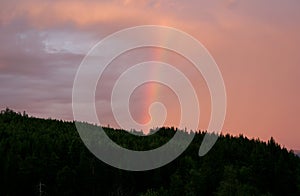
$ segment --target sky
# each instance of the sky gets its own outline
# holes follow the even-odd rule
[[[87,0],[83,1],[75,0],[26,0],[22,1],[10,0],[1,0],[0,8],[0,109],[8,107],[17,111],[25,111],[31,115],[46,118],[73,120],[72,109],[72,90],[74,78],[81,62],[90,49],[103,38],[122,29],[139,25],[161,25],[176,28],[193,36],[205,46],[217,63],[222,74],[226,88],[227,100],[227,112],[222,132],[237,135],[241,133],[249,137],[267,140],[272,136],[283,146],[289,149],[300,149],[300,130],[299,126],[300,102],[300,54],[300,0],[253,0],[249,1],[235,0],[192,0],[188,1],[170,0]],[[201,110],[199,129],[205,130],[210,118],[210,95],[204,79],[195,69],[191,63],[179,55],[160,48],[141,48],[122,54],[113,61],[98,84],[95,98],[98,116],[102,124],[117,127],[110,105],[111,93],[114,83],[123,72],[134,64],[145,61],[154,60],[170,63],[183,72],[190,80],[196,90]],[[157,83],[147,83],[137,88],[131,96],[129,105],[132,116],[138,123],[147,123],[151,117],[148,113],[149,106],[156,101],[163,103],[167,111],[165,126],[177,126],[180,118],[180,103],[172,89]],[[163,74],[156,69],[151,74]]]

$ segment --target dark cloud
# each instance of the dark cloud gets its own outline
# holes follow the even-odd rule
[[[31,112],[39,110],[42,106],[46,110],[54,106],[52,104],[64,104],[66,105],[71,103],[72,86],[76,71],[84,55],[69,51],[59,51],[50,53],[46,49],[45,42],[48,38],[48,33],[34,28],[24,20],[15,20],[10,23],[0,25],[0,41],[1,45],[0,50],[0,101],[1,107],[9,107],[17,109],[22,109]],[[71,106],[65,111],[71,114]],[[61,36],[61,41],[65,38]],[[56,108],[57,112],[60,109]]]

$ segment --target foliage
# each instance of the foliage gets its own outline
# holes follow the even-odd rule
[[[78,135],[74,122],[65,122],[60,120],[40,119],[28,116],[25,112],[23,114],[7,109],[0,113],[0,189],[1,195],[135,195],[147,196],[168,195],[214,195],[218,196],[233,195],[300,195],[300,158],[278,145],[272,137],[267,143],[254,139],[249,139],[243,136],[235,137],[228,135],[221,135],[213,149],[202,158],[197,155],[199,147],[205,133],[201,132],[197,133],[192,143],[182,155],[171,163],[161,168],[150,171],[140,172],[132,172],[115,169],[98,160],[88,151]],[[110,128],[104,128],[105,132],[118,144],[131,149],[140,150],[150,149],[160,146],[171,138],[177,130],[173,128],[162,128],[156,133],[148,137],[134,136],[123,130],[117,130]]]

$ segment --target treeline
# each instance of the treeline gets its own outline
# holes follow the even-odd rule
[[[188,195],[241,195],[245,196],[260,195],[300,195],[300,158],[278,144],[272,138],[267,142],[262,142],[257,139],[249,139],[243,136],[235,137],[228,135],[221,135],[217,142],[210,152],[202,158],[197,155],[202,140],[205,133],[197,133],[192,143],[184,153],[171,163],[158,169],[142,172],[132,172],[120,170],[107,165],[100,161],[89,152],[81,140],[76,129],[74,122],[65,122],[60,120],[40,119],[6,109],[0,113],[0,195],[113,195],[138,195],[142,196],[171,195],[177,196]],[[125,131],[108,128],[104,128],[105,132],[117,143],[125,147],[136,150],[156,148],[171,139],[177,129],[172,128],[162,128],[152,136],[142,137],[132,135]]]

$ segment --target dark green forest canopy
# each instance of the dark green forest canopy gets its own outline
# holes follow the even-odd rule
[[[183,154],[171,163],[165,166],[154,170],[142,172],[132,172],[120,170],[107,165],[99,160],[90,153],[82,142],[76,130],[75,123],[49,119],[42,119],[30,117],[25,113],[16,113],[8,108],[0,113],[0,195],[141,195],[145,196],[156,195],[283,195],[300,195],[300,159],[292,152],[282,147],[271,138],[268,142],[263,142],[257,139],[249,139],[241,135],[237,137],[229,135],[221,135],[215,145],[209,153],[203,157],[198,157],[198,151],[205,132],[197,132],[194,140]],[[125,131],[104,127],[106,134],[118,144],[127,148],[137,150],[144,150],[156,148],[170,140],[178,129],[163,127],[153,135],[146,137],[135,136]]]

